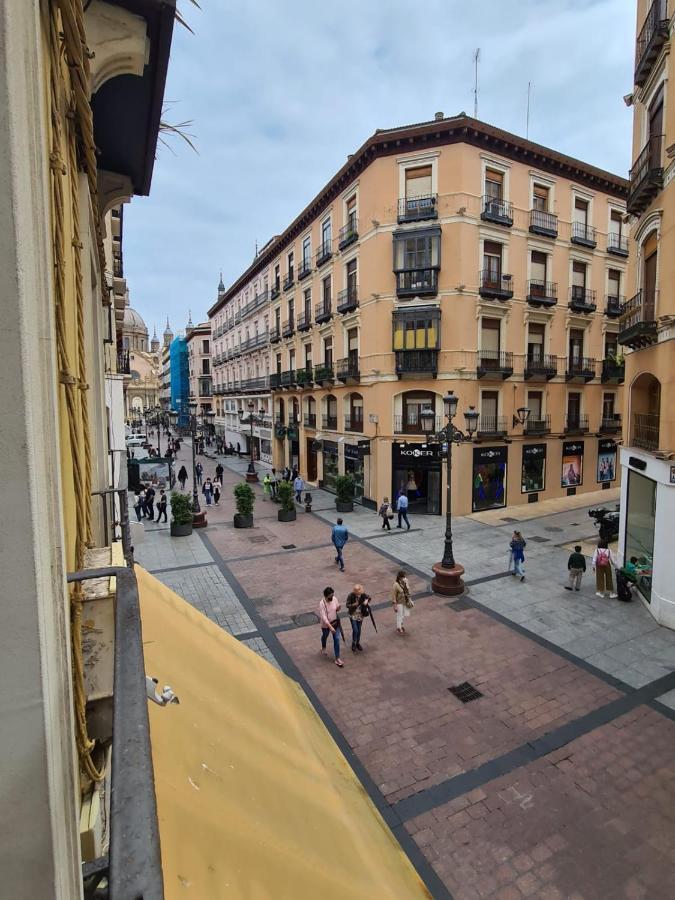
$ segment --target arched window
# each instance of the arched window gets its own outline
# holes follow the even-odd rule
[[[329,393],[323,400],[323,408],[322,427],[331,430],[337,430],[337,401],[335,396]]]
[[[630,432],[631,436],[630,445],[653,451],[659,450],[661,385],[658,379],[649,373],[641,373],[633,382],[630,389],[630,411],[631,415]]]
[[[363,398],[361,394],[354,392],[349,394],[346,399],[345,430],[353,432],[363,432]]]

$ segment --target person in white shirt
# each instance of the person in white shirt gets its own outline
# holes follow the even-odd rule
[[[410,530],[410,523],[408,519],[408,505],[409,503],[407,495],[402,489],[397,500],[398,523],[397,527],[402,528],[402,520],[406,521],[407,530]]]
[[[604,597],[608,595],[611,599],[615,599],[617,595],[614,591],[612,573],[612,567],[618,567],[612,551],[608,547],[607,541],[600,540],[592,558],[592,565],[596,575],[596,595],[600,597]]]

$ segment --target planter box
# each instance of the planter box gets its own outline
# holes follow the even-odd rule
[[[234,528],[253,528],[253,515],[235,514],[234,517]]]
[[[336,510],[339,512],[353,512],[353,501],[341,501],[336,499],[335,503],[336,505]]]
[[[179,524],[172,521],[170,525],[170,533],[172,537],[181,536],[187,536],[191,534],[193,530],[193,526],[192,522],[184,524]]]
[[[296,520],[296,511],[295,509],[287,511],[280,509],[278,512],[278,521],[283,522],[290,522]]]

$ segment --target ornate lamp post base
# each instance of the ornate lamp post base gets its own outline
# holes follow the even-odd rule
[[[193,528],[205,528],[208,524],[205,511],[201,511],[193,514]]]
[[[464,568],[458,564],[451,568],[444,568],[442,563],[437,563],[432,566],[434,577],[431,583],[431,587],[434,593],[449,596],[456,596],[461,594],[465,591],[465,586],[461,576],[464,574]]]
[[[246,481],[249,483],[258,483],[259,479],[258,478],[257,472],[253,471],[254,472],[246,471]]]

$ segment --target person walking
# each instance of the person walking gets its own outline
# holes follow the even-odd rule
[[[323,655],[327,655],[326,646],[329,634],[332,634],[335,662],[338,667],[343,667],[343,663],[340,657],[340,644],[341,628],[338,614],[341,606],[335,595],[332,587],[326,587],[323,593],[323,597],[320,601],[319,606],[319,613],[322,636],[321,639],[321,651]]]
[[[394,514],[387,497],[385,497],[379,509],[378,514],[382,519],[382,529],[391,530],[390,520],[394,517]]]
[[[185,491],[185,486],[188,478],[188,474],[185,465],[182,465],[178,473],[177,477],[181,487],[181,491]]]
[[[221,484],[220,479],[216,478],[213,483],[213,491],[214,501],[215,505],[219,505],[219,501],[221,496]]]
[[[241,446],[240,442],[237,442],[236,449],[237,454],[238,458],[241,458]]]
[[[592,559],[592,565],[596,575],[596,595],[600,597],[604,597],[609,594],[610,599],[615,599],[618,595],[614,592],[612,574],[612,566],[616,567],[616,561],[610,549],[606,540],[600,540],[594,552]]]
[[[200,461],[196,463],[195,469],[197,484],[198,486],[202,485],[203,467]]]
[[[398,528],[402,528],[402,520],[406,521],[407,530],[410,530],[410,523],[408,517],[408,508],[409,502],[407,494],[402,490],[399,495],[397,503],[398,521]]]
[[[521,582],[525,581],[524,564],[524,549],[527,543],[522,536],[521,532],[516,530],[513,534],[510,544],[514,565],[514,569],[513,573],[516,577],[520,577]]]
[[[580,591],[582,576],[586,571],[586,560],[582,552],[582,548],[579,544],[574,547],[574,552],[570,554],[567,565],[569,576],[569,585],[564,586],[567,591]]]
[[[137,521],[140,522],[142,521],[142,514],[144,503],[144,494],[138,489],[134,491],[135,500],[134,507],[133,507],[137,517]]]
[[[352,631],[352,652],[363,651],[360,641],[363,619],[369,615],[368,605],[372,598],[366,594],[361,584],[355,584],[346,599],[346,604],[350,619]]]
[[[164,522],[167,523],[167,499],[166,495],[165,490],[162,489],[159,496],[157,510],[157,517],[156,522],[160,522],[162,515],[164,518]]]
[[[275,468],[272,468],[271,473],[270,479],[270,483],[272,494],[272,498],[276,500],[279,479]]]
[[[338,518],[336,524],[332,529],[332,542],[336,550],[335,562],[339,565],[341,572],[344,572],[344,566],[343,549],[349,538],[348,531],[343,522],[342,518]]]
[[[295,493],[295,498],[298,503],[302,503],[302,492],[304,488],[304,482],[302,478],[298,472],[295,477],[293,482],[293,486]]]
[[[266,501],[271,494],[271,490],[272,480],[269,473],[266,473],[263,479],[263,499]]]
[[[219,462],[215,469],[215,473],[216,477],[222,486],[224,470],[223,465]]]
[[[154,519],[154,503],[155,491],[153,486],[150,484],[146,485],[145,494],[145,505],[147,518],[152,522]]]
[[[213,484],[210,478],[207,478],[202,488],[202,492],[205,497],[207,506],[211,506],[212,502],[214,489]]]
[[[410,615],[410,611],[414,607],[414,603],[410,596],[410,589],[405,570],[400,570],[397,574],[392,590],[391,599],[396,611],[396,630],[398,634],[406,634],[406,630],[403,625],[404,619]]]

